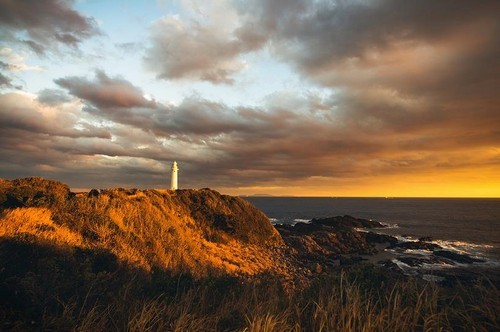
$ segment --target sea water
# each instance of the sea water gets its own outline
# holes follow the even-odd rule
[[[384,233],[409,239],[417,239],[421,237],[431,237],[434,242],[445,248],[483,258],[491,259],[500,263],[500,199],[430,198],[334,198],[270,197],[244,197],[264,212],[273,223],[293,224],[299,222],[306,222],[314,218],[321,218],[347,214],[355,217],[375,220],[390,226],[382,230]]]

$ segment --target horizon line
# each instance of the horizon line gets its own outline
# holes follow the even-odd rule
[[[500,199],[500,196],[332,196],[328,195],[324,196],[307,196],[285,195],[248,195],[240,194],[242,195],[235,195],[239,197],[258,198],[369,198],[392,199],[399,199],[403,198],[414,199]]]

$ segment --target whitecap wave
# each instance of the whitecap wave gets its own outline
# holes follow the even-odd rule
[[[305,223],[309,223],[310,221],[310,219],[305,219],[297,218],[292,220],[297,223],[300,222]]]
[[[391,235],[394,237],[400,242],[411,242],[416,240],[416,239],[410,236],[395,235]]]
[[[488,250],[495,248],[493,245],[485,244],[479,244],[468,242],[463,241],[443,240],[435,240],[431,242],[440,246],[445,249],[457,252],[461,254],[465,254],[483,258]]]
[[[397,223],[393,223],[392,225],[392,223],[382,222],[379,221],[380,224],[384,226],[383,228],[388,229],[394,229],[399,228],[399,225]]]
[[[405,249],[405,254],[410,254],[424,256],[428,256],[432,255],[433,251],[432,250],[424,249]]]

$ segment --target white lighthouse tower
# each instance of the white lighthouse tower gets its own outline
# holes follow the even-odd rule
[[[172,165],[171,174],[171,190],[177,190],[178,188],[178,171],[179,169],[177,164],[175,160]]]

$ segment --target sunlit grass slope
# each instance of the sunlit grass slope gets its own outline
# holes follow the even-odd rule
[[[283,241],[265,215],[245,200],[220,194],[209,189],[168,191],[127,189],[93,190],[88,193],[73,194],[65,184],[38,178],[27,178],[10,181],[0,179],[0,205],[3,210],[0,215],[0,237],[14,238],[29,234],[38,239],[60,245],[67,245],[90,249],[97,248],[107,250],[117,256],[120,261],[149,272],[153,268],[181,273],[185,272],[197,277],[222,274],[231,275],[252,275],[264,272],[271,272],[279,263],[271,248],[282,245]]]

